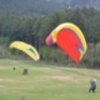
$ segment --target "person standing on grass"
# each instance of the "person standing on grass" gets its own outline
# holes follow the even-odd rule
[[[90,92],[92,91],[94,94],[97,86],[97,82],[96,79],[94,79],[90,81],[90,85],[91,85],[89,89],[89,93]]]
[[[26,68],[24,69],[23,70],[23,75],[29,74],[28,73],[28,69]]]

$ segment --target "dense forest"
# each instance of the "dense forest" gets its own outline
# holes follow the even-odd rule
[[[10,13],[22,15],[25,14],[23,15],[34,14],[42,14],[43,15],[52,13],[56,11],[59,11],[61,7],[58,7],[61,5],[58,3],[56,4],[52,2],[48,2],[47,0],[0,0],[0,13],[3,14],[12,14]]]
[[[14,51],[10,51],[9,48],[10,43],[17,40],[24,41],[31,44],[35,46],[39,52],[41,56],[41,61],[46,61],[50,62],[54,64],[60,64],[72,66],[72,65],[77,66],[91,67],[92,68],[94,67],[99,68],[100,64],[100,13],[96,10],[93,8],[88,8],[84,7],[82,8],[68,9],[48,15],[43,16],[39,15],[26,15],[28,16],[13,14],[7,15],[1,14],[0,17],[0,58],[10,58],[13,53],[14,57],[16,54],[24,54],[15,50]],[[57,26],[64,22],[71,22],[77,25],[83,32],[87,42],[88,46],[88,50],[81,62],[77,65],[73,62],[73,60],[68,57],[70,56],[65,55],[65,53],[59,48],[55,45],[54,45],[51,47],[47,47],[45,44],[45,39],[48,34]]]
[[[81,7],[85,7],[83,6],[90,8],[88,7],[93,7],[98,10],[100,10],[100,0],[0,0],[0,14],[16,14],[21,15],[25,14],[23,15],[39,14],[45,15],[57,12],[58,11],[62,11],[62,10],[67,8],[72,9],[78,7],[83,8]]]
[[[80,7],[80,8],[85,6],[86,7],[93,7],[97,9],[100,9],[100,0],[47,0],[51,2],[60,4],[60,6],[65,7],[75,8],[76,7]]]

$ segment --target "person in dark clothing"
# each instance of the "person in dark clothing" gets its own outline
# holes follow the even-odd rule
[[[28,74],[28,69],[26,67],[24,70],[23,68],[23,73],[24,75]]]
[[[13,66],[13,70],[16,70],[15,66],[14,68]]]
[[[90,83],[91,85],[89,89],[89,93],[90,92],[92,91],[94,94],[97,86],[97,84],[96,79],[93,79],[93,81],[92,79]]]

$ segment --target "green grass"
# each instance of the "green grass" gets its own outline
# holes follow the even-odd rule
[[[100,85],[99,87],[100,81],[100,70],[79,69],[64,67],[59,67],[42,63],[25,60],[20,61],[4,59],[2,60],[0,60],[0,100],[100,100]],[[96,78],[97,80],[98,86],[96,90],[96,93],[88,93],[88,91],[90,84],[90,79],[93,79],[91,78]],[[29,74],[27,75],[22,75],[23,68],[28,68]],[[16,70],[13,70],[13,66],[17,67],[16,68]]]

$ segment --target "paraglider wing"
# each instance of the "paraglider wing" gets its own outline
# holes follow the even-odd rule
[[[31,46],[31,45],[24,42],[18,41],[14,41],[16,42],[11,43],[10,47],[11,49],[14,48],[22,51],[28,55],[34,60],[36,61],[40,59],[40,56],[38,52],[35,48],[36,47]]]
[[[86,53],[87,49],[87,44],[84,36],[81,30],[75,25],[71,23],[64,23],[56,27],[46,39],[46,44],[48,45],[52,45],[50,44],[56,43],[61,49],[65,51],[66,55],[67,54],[77,63],[81,60],[84,54]]]

